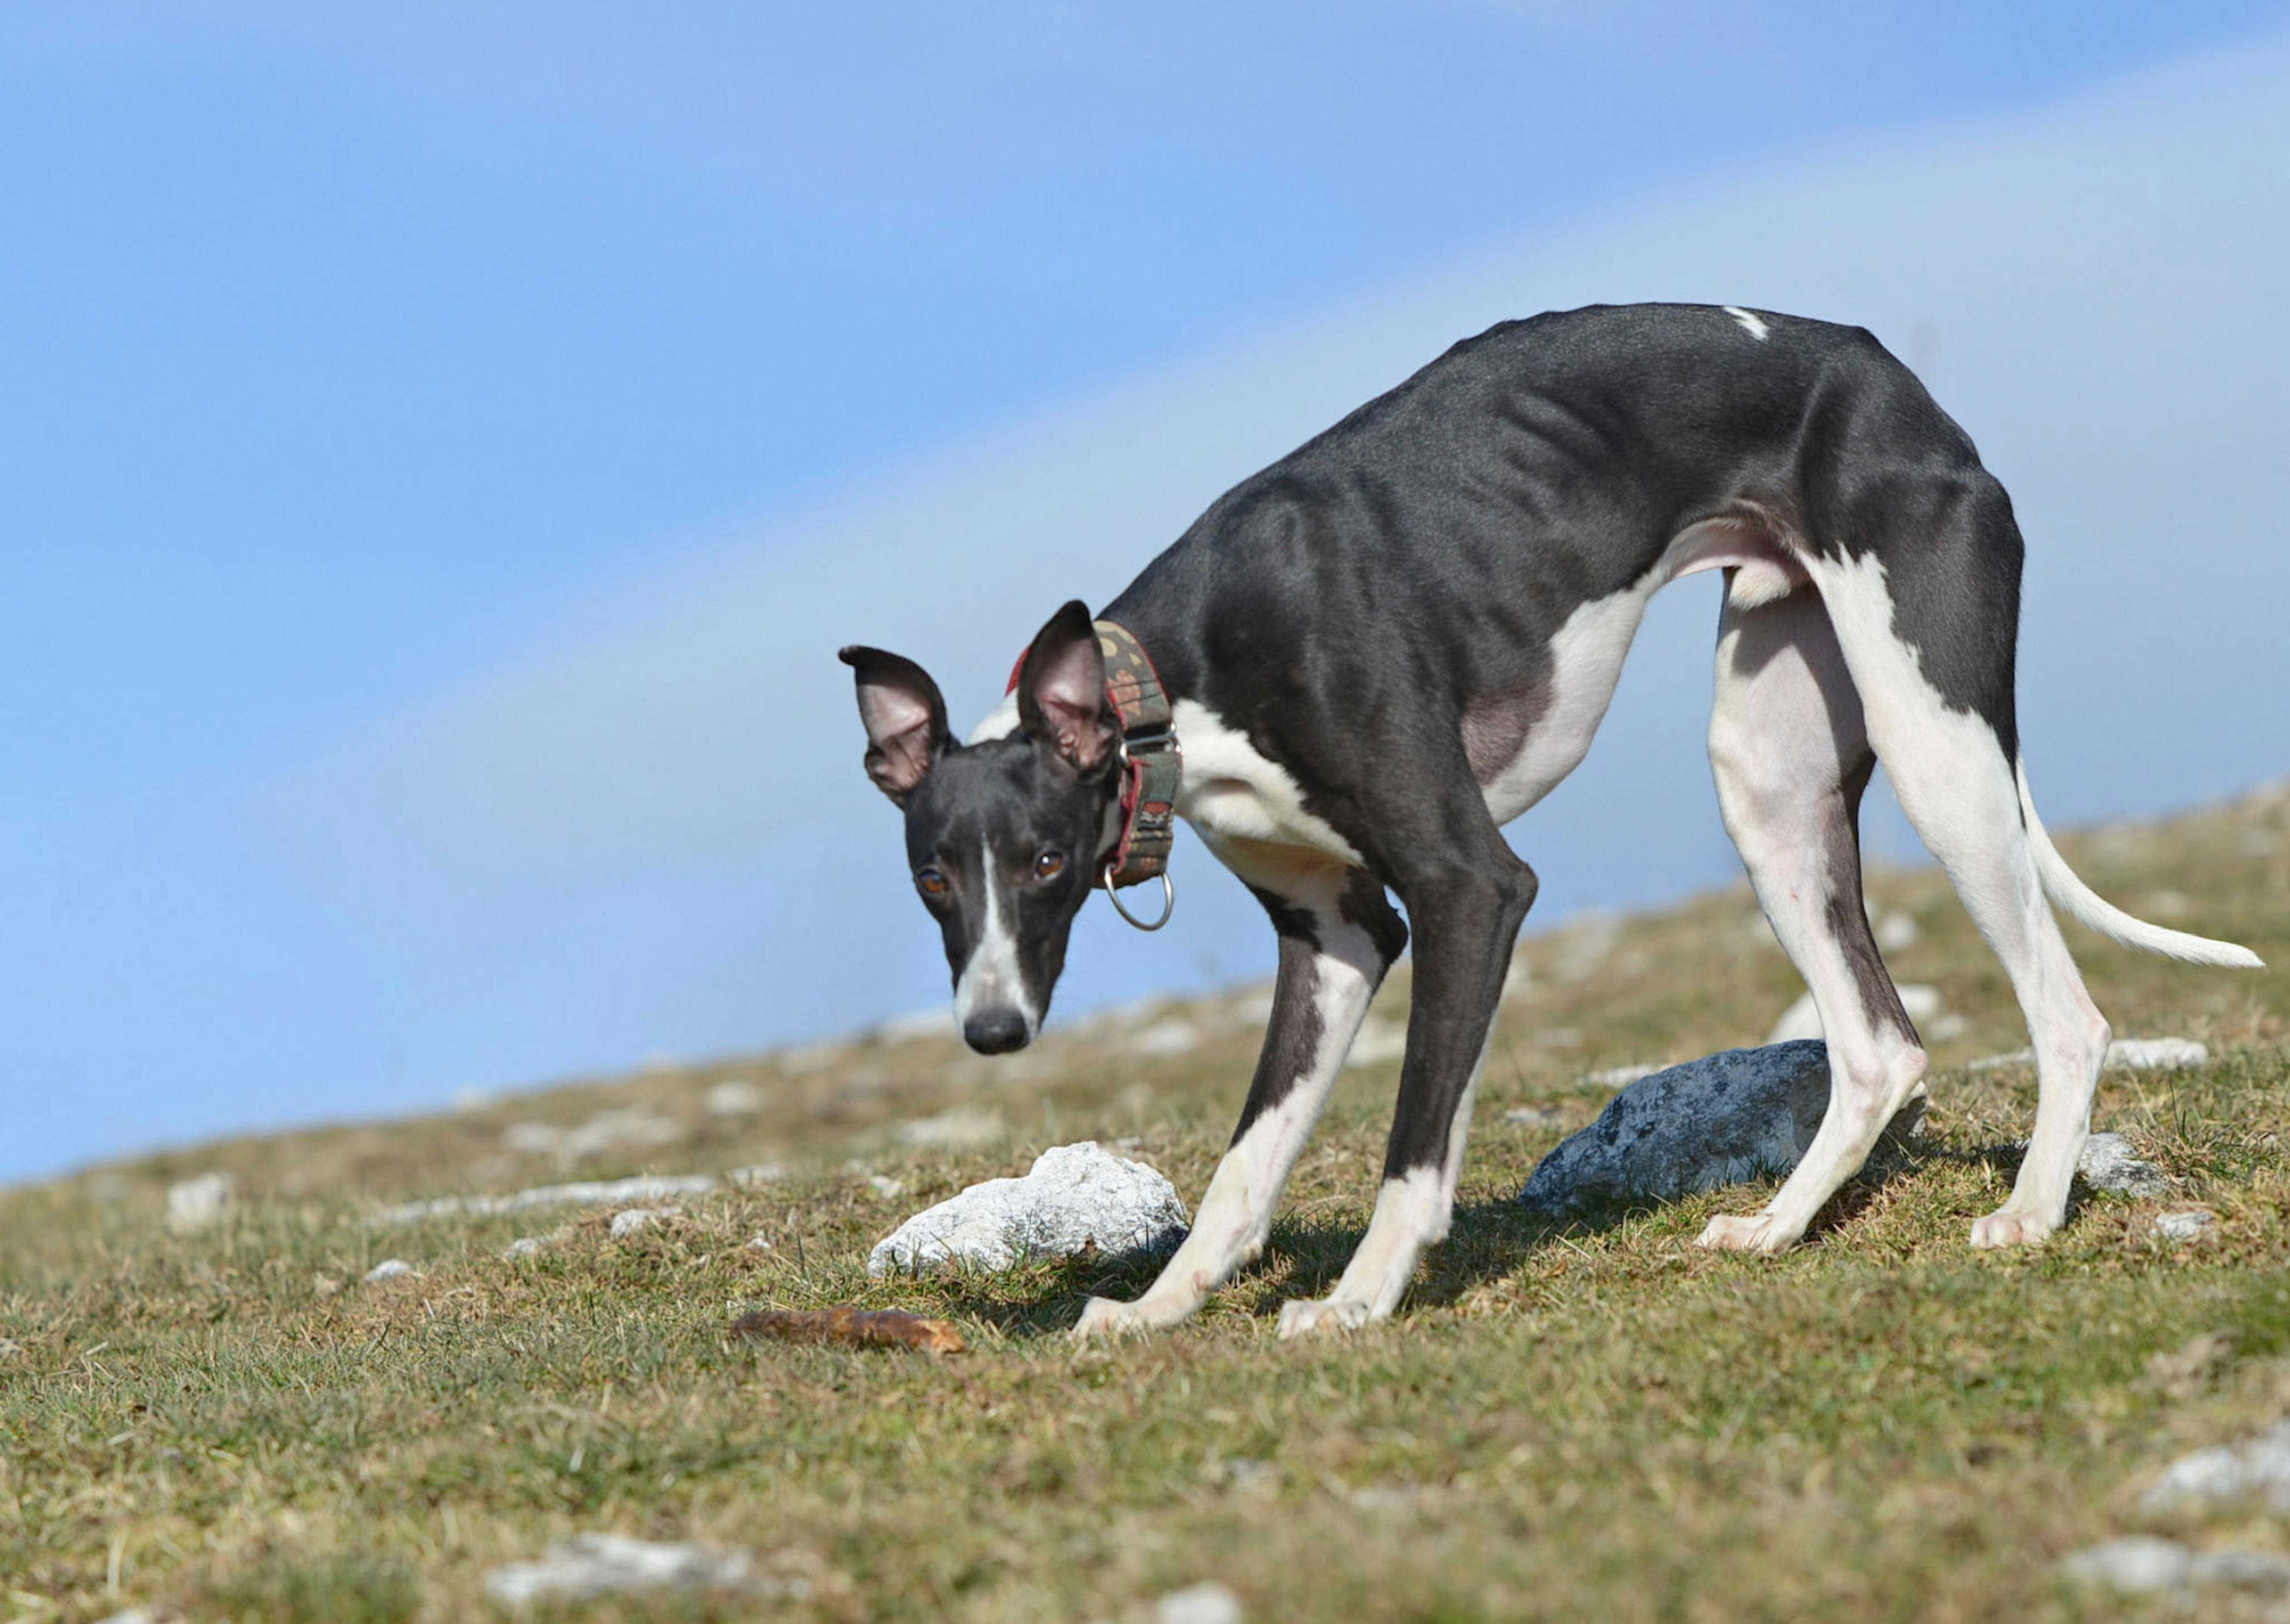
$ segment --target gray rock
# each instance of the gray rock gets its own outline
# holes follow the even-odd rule
[[[166,1228],[177,1234],[191,1234],[210,1227],[220,1220],[234,1200],[235,1186],[231,1175],[224,1172],[209,1172],[174,1183],[167,1190]]]
[[[2119,1133],[2090,1133],[2079,1156],[2078,1171],[2094,1191],[2142,1197],[2164,1194],[2171,1188],[2172,1180],[2158,1165],[2137,1157],[2129,1141]]]
[[[879,1276],[958,1262],[990,1270],[1008,1268],[1026,1260],[1076,1255],[1092,1247],[1107,1254],[1173,1245],[1189,1220],[1174,1187],[1154,1168],[1112,1155],[1093,1141],[1045,1150],[1024,1177],[987,1180],[914,1216],[874,1248],[868,1263],[869,1274]]]
[[[2278,1511],[2290,1512],[2290,1420],[2282,1420],[2265,1432],[2237,1444],[2212,1447],[2191,1453],[2173,1463],[2141,1499],[2142,1508],[2150,1514],[2204,1509],[2214,1506],[2252,1500],[2262,1500]]]
[[[1830,1078],[1824,1043],[1801,1042],[1729,1051],[1657,1072],[1622,1089],[1590,1125],[1565,1140],[1538,1164],[1521,1194],[1523,1203],[1543,1211],[1562,1214],[1607,1201],[1649,1198],[1661,1200],[1790,1171],[1810,1143],[1829,1103]],[[1885,1130],[1888,1140],[1912,1136],[1921,1124],[1925,1101],[1919,1092]]]
[[[541,1601],[594,1599],[606,1595],[668,1590],[751,1590],[758,1586],[754,1563],[747,1552],[716,1550],[693,1545],[649,1541],[608,1533],[587,1533],[551,1547],[538,1559],[508,1564],[487,1574],[484,1583],[488,1596],[513,1607]]]

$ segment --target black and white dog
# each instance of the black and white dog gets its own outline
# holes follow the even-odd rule
[[[2065,866],[2038,819],[2021,766],[2013,687],[2023,544],[2005,491],[1915,377],[1863,330],[1733,307],[1597,307],[1501,324],[1464,343],[1221,498],[1104,611],[1158,668],[1183,755],[1176,810],[1263,901],[1280,939],[1276,1004],[1237,1130],[1174,1260],[1136,1302],[1090,1301],[1077,1335],[1167,1325],[1183,1318],[1264,1245],[1278,1197],[1380,981],[1409,939],[1389,892],[1414,927],[1414,999],[1382,1182],[1368,1230],[1331,1296],[1285,1306],[1281,1335],[1356,1326],[1394,1310],[1424,1249],[1447,1233],[1476,1086],[1513,945],[1538,884],[1499,831],[1565,778],[1590,745],[1649,596],[1683,574],[1726,572],[1709,749],[1723,815],[1769,921],[1814,996],[1832,1065],[1832,1103],[1801,1164],[1759,1212],[1713,1220],[1702,1244],[1772,1253],[1793,1244],[1926,1075],[1926,1058],[1870,933],[1861,892],[1858,803],[1876,762],[2007,971],[2030,1024],[2041,1084],[2033,1137],[2009,1200],[1971,1227],[1976,1247],[2042,1241],[2062,1222],[2109,1036],[2045,899],[2118,942],[2205,964],[2257,965],[2248,950],[2138,922],[2097,897]],[[1042,1023],[1076,915],[1122,833],[1123,738],[1091,615],[1069,603],[1034,638],[1006,701],[958,747],[936,684],[907,659],[852,647],[870,777],[905,809],[907,854],[924,902],[942,926],[965,1036],[985,1052],[1022,1047]]]

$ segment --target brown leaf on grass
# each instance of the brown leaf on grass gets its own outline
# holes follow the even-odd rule
[[[937,1356],[964,1351],[965,1345],[957,1328],[948,1321],[921,1317],[901,1310],[867,1311],[847,1306],[821,1310],[757,1310],[742,1316],[733,1323],[730,1332],[736,1337],[823,1343],[855,1347],[893,1347],[916,1348]]]

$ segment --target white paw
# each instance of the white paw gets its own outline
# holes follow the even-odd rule
[[[2015,1212],[2008,1206],[1974,1220],[1970,1232],[1970,1244],[1976,1248],[1997,1248],[2042,1244],[2057,1228],[2056,1220],[2035,1214]]]
[[[1711,1219],[1695,1244],[1708,1249],[1773,1254],[1787,1250],[1799,1236],[1777,1228],[1772,1214],[1763,1212],[1746,1215],[1721,1215]]]
[[[1292,1300],[1283,1304],[1278,1323],[1278,1335],[1283,1340],[1319,1332],[1351,1331],[1359,1327],[1373,1317],[1371,1305],[1364,1300],[1332,1299],[1318,1300]]]
[[[1070,1334],[1072,1340],[1079,1342],[1141,1334],[1152,1326],[1139,1305],[1099,1297],[1090,1298]]]

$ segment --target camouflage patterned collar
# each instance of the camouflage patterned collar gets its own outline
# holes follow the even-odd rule
[[[1169,891],[1166,869],[1174,834],[1174,804],[1182,771],[1181,754],[1172,724],[1173,706],[1156,668],[1138,638],[1118,623],[1101,619],[1094,622],[1106,667],[1108,698],[1122,724],[1117,767],[1121,774],[1121,828],[1116,844],[1099,876],[1109,892],[1160,878]],[[1166,909],[1159,921],[1139,928],[1157,929],[1168,916]],[[1122,908],[1124,917],[1141,924]]]

